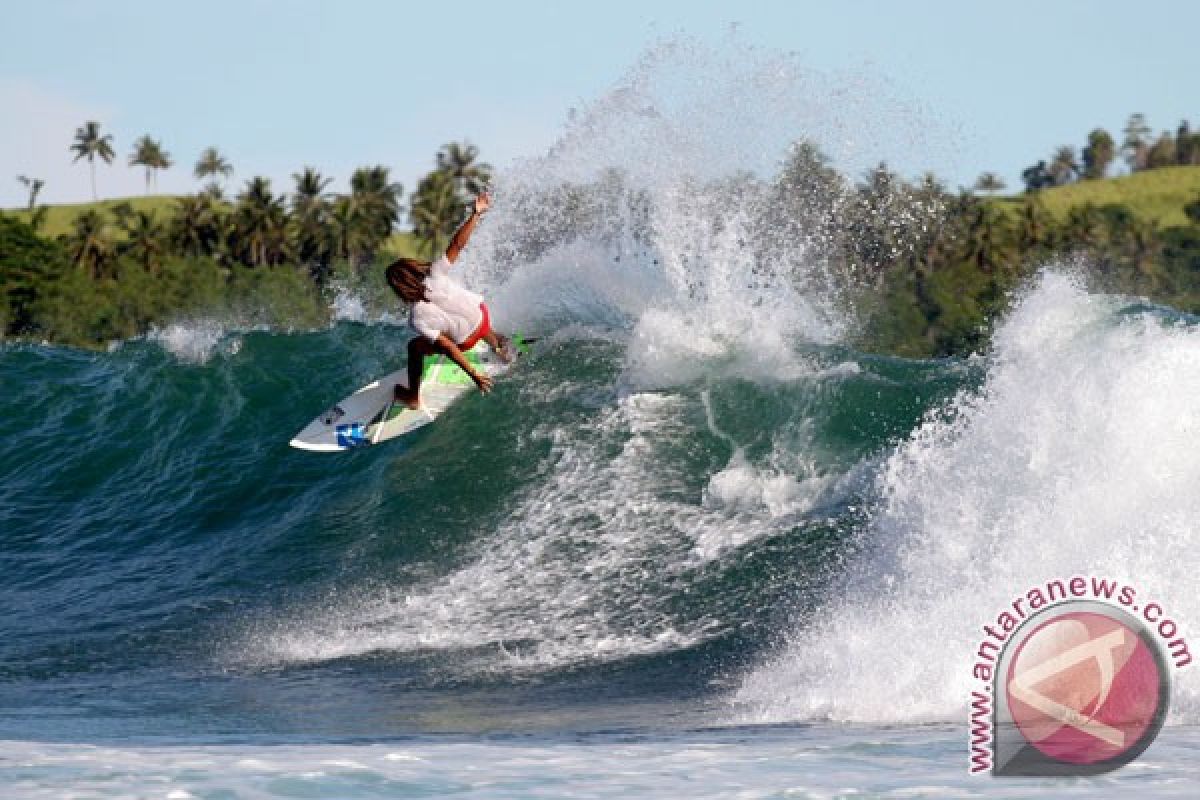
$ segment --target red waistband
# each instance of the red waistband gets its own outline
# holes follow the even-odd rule
[[[463,342],[459,344],[459,349],[464,352],[468,351],[472,348],[484,337],[490,332],[490,318],[489,311],[486,304],[481,302],[480,307],[482,314],[481,322],[474,332]]]

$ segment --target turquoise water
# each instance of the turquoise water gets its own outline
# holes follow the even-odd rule
[[[337,456],[292,451],[286,440],[330,399],[397,364],[407,333],[391,325],[340,322],[327,330],[291,333],[180,327],[97,354],[23,344],[0,349],[0,529],[3,533],[0,662],[0,774],[16,796],[170,796],[174,797],[577,796],[726,796],[736,788],[754,796],[1041,794],[1051,786],[967,777],[964,701],[975,632],[1017,587],[1071,572],[1121,573],[1161,598],[1184,627],[1196,610],[1187,555],[1165,557],[1191,534],[1194,495],[1180,489],[1200,471],[1195,446],[1171,433],[1195,424],[1200,341],[1189,319],[1092,294],[1052,274],[1013,312],[989,357],[935,362],[899,361],[791,338],[786,371],[758,374],[723,351],[669,355],[690,365],[664,386],[644,384],[645,336],[593,325],[548,331],[534,353],[487,398],[474,394],[416,437]],[[1181,670],[1170,724],[1142,760],[1114,775],[1053,785],[1069,795],[1132,787],[1153,796],[1183,796],[1194,787],[1194,686]],[[1138,455],[1147,437],[1160,443],[1151,457]]]
[[[3,736],[61,738],[209,734],[389,735],[408,732],[578,728],[654,724],[661,702],[701,718],[716,700],[712,686],[734,680],[792,614],[814,605],[861,521],[862,486],[839,477],[912,427],[924,408],[959,384],[959,369],[859,358],[835,350],[806,352],[812,373],[787,385],[759,387],[742,380],[701,381],[678,390],[621,393],[616,387],[623,349],[605,339],[550,339],[489,397],[472,395],[435,426],[411,439],[345,455],[313,455],[285,444],[329,398],[391,367],[405,343],[402,329],[341,323],[331,330],[305,334],[247,333],[226,335],[201,361],[179,357],[161,340],[132,342],[100,355],[37,346],[9,346],[0,358],[3,430],[4,632]],[[777,431],[806,443],[800,475],[768,465],[783,457]]]

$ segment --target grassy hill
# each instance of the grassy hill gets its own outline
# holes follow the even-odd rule
[[[1099,206],[1114,203],[1126,205],[1140,217],[1156,221],[1163,227],[1189,224],[1183,210],[1184,206],[1200,197],[1200,166],[1180,166],[1150,170],[1103,180],[1083,181],[1060,187],[1044,189],[1038,193],[1047,210],[1060,220],[1065,219],[1070,208],[1090,203]],[[997,203],[1007,210],[1015,210],[1021,201],[1021,196],[996,198]]]
[[[121,203],[127,203],[136,211],[155,211],[160,220],[168,219],[173,210],[176,197],[168,195],[156,195],[124,198],[114,198],[92,203],[53,205],[47,206],[48,210],[45,224],[39,232],[44,236],[52,238],[69,232],[73,220],[80,214],[88,210],[95,209],[109,214],[112,208]],[[22,210],[6,212],[25,222],[29,222],[32,213]]]

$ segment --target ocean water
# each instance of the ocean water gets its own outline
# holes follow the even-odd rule
[[[767,253],[749,246],[751,209],[726,191],[679,176],[680,164],[704,163],[719,176],[779,153],[767,132],[743,124],[773,111],[791,125],[837,138],[847,87],[755,53],[728,59],[665,47],[568,125],[558,146],[497,178],[497,206],[460,265],[466,280],[487,293],[500,325],[540,336],[536,350],[487,397],[472,396],[412,439],[331,457],[291,450],[287,439],[331,401],[402,362],[407,331],[349,294],[338,295],[335,323],[320,331],[240,330],[216,316],[176,323],[100,354],[26,343],[0,347],[0,797],[594,797],[1081,796],[1195,797],[1198,707],[1195,670],[1176,673],[1172,713],[1158,741],[1136,762],[1106,777],[1007,782],[967,776],[966,700],[979,628],[1025,588],[1077,573],[1113,575],[1157,598],[1189,636],[1200,609],[1194,585],[1200,476],[1200,330],[1191,317],[1088,290],[1068,272],[1049,270],[1025,290],[986,353],[955,360],[904,360],[855,352],[843,294],[822,268],[820,238],[799,237]],[[544,189],[618,171],[624,184],[600,221],[553,217]],[[731,86],[757,88],[731,105]]]

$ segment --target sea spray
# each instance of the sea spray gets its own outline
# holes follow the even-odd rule
[[[1194,584],[1194,558],[1200,514],[1200,450],[1195,446],[1200,390],[1200,328],[1175,315],[1145,308],[1131,311],[1121,298],[1089,294],[1071,278],[1049,272],[998,329],[985,383],[935,410],[884,465],[877,482],[878,503],[871,517],[863,560],[813,621],[790,632],[791,643],[762,667],[748,675],[736,696],[738,719],[765,721],[813,719],[896,723],[961,719],[970,681],[971,657],[984,625],[1015,596],[1047,581],[1079,574],[1111,575],[1162,601],[1191,635],[1200,615]],[[1197,685],[1186,671],[1177,686],[1176,717],[1192,721],[1197,713]]]
[[[240,349],[241,341],[235,332],[237,328],[229,326],[214,319],[202,319],[190,322],[177,322],[153,329],[144,336],[149,341],[159,344],[183,363],[204,364],[218,351],[234,356]]]

